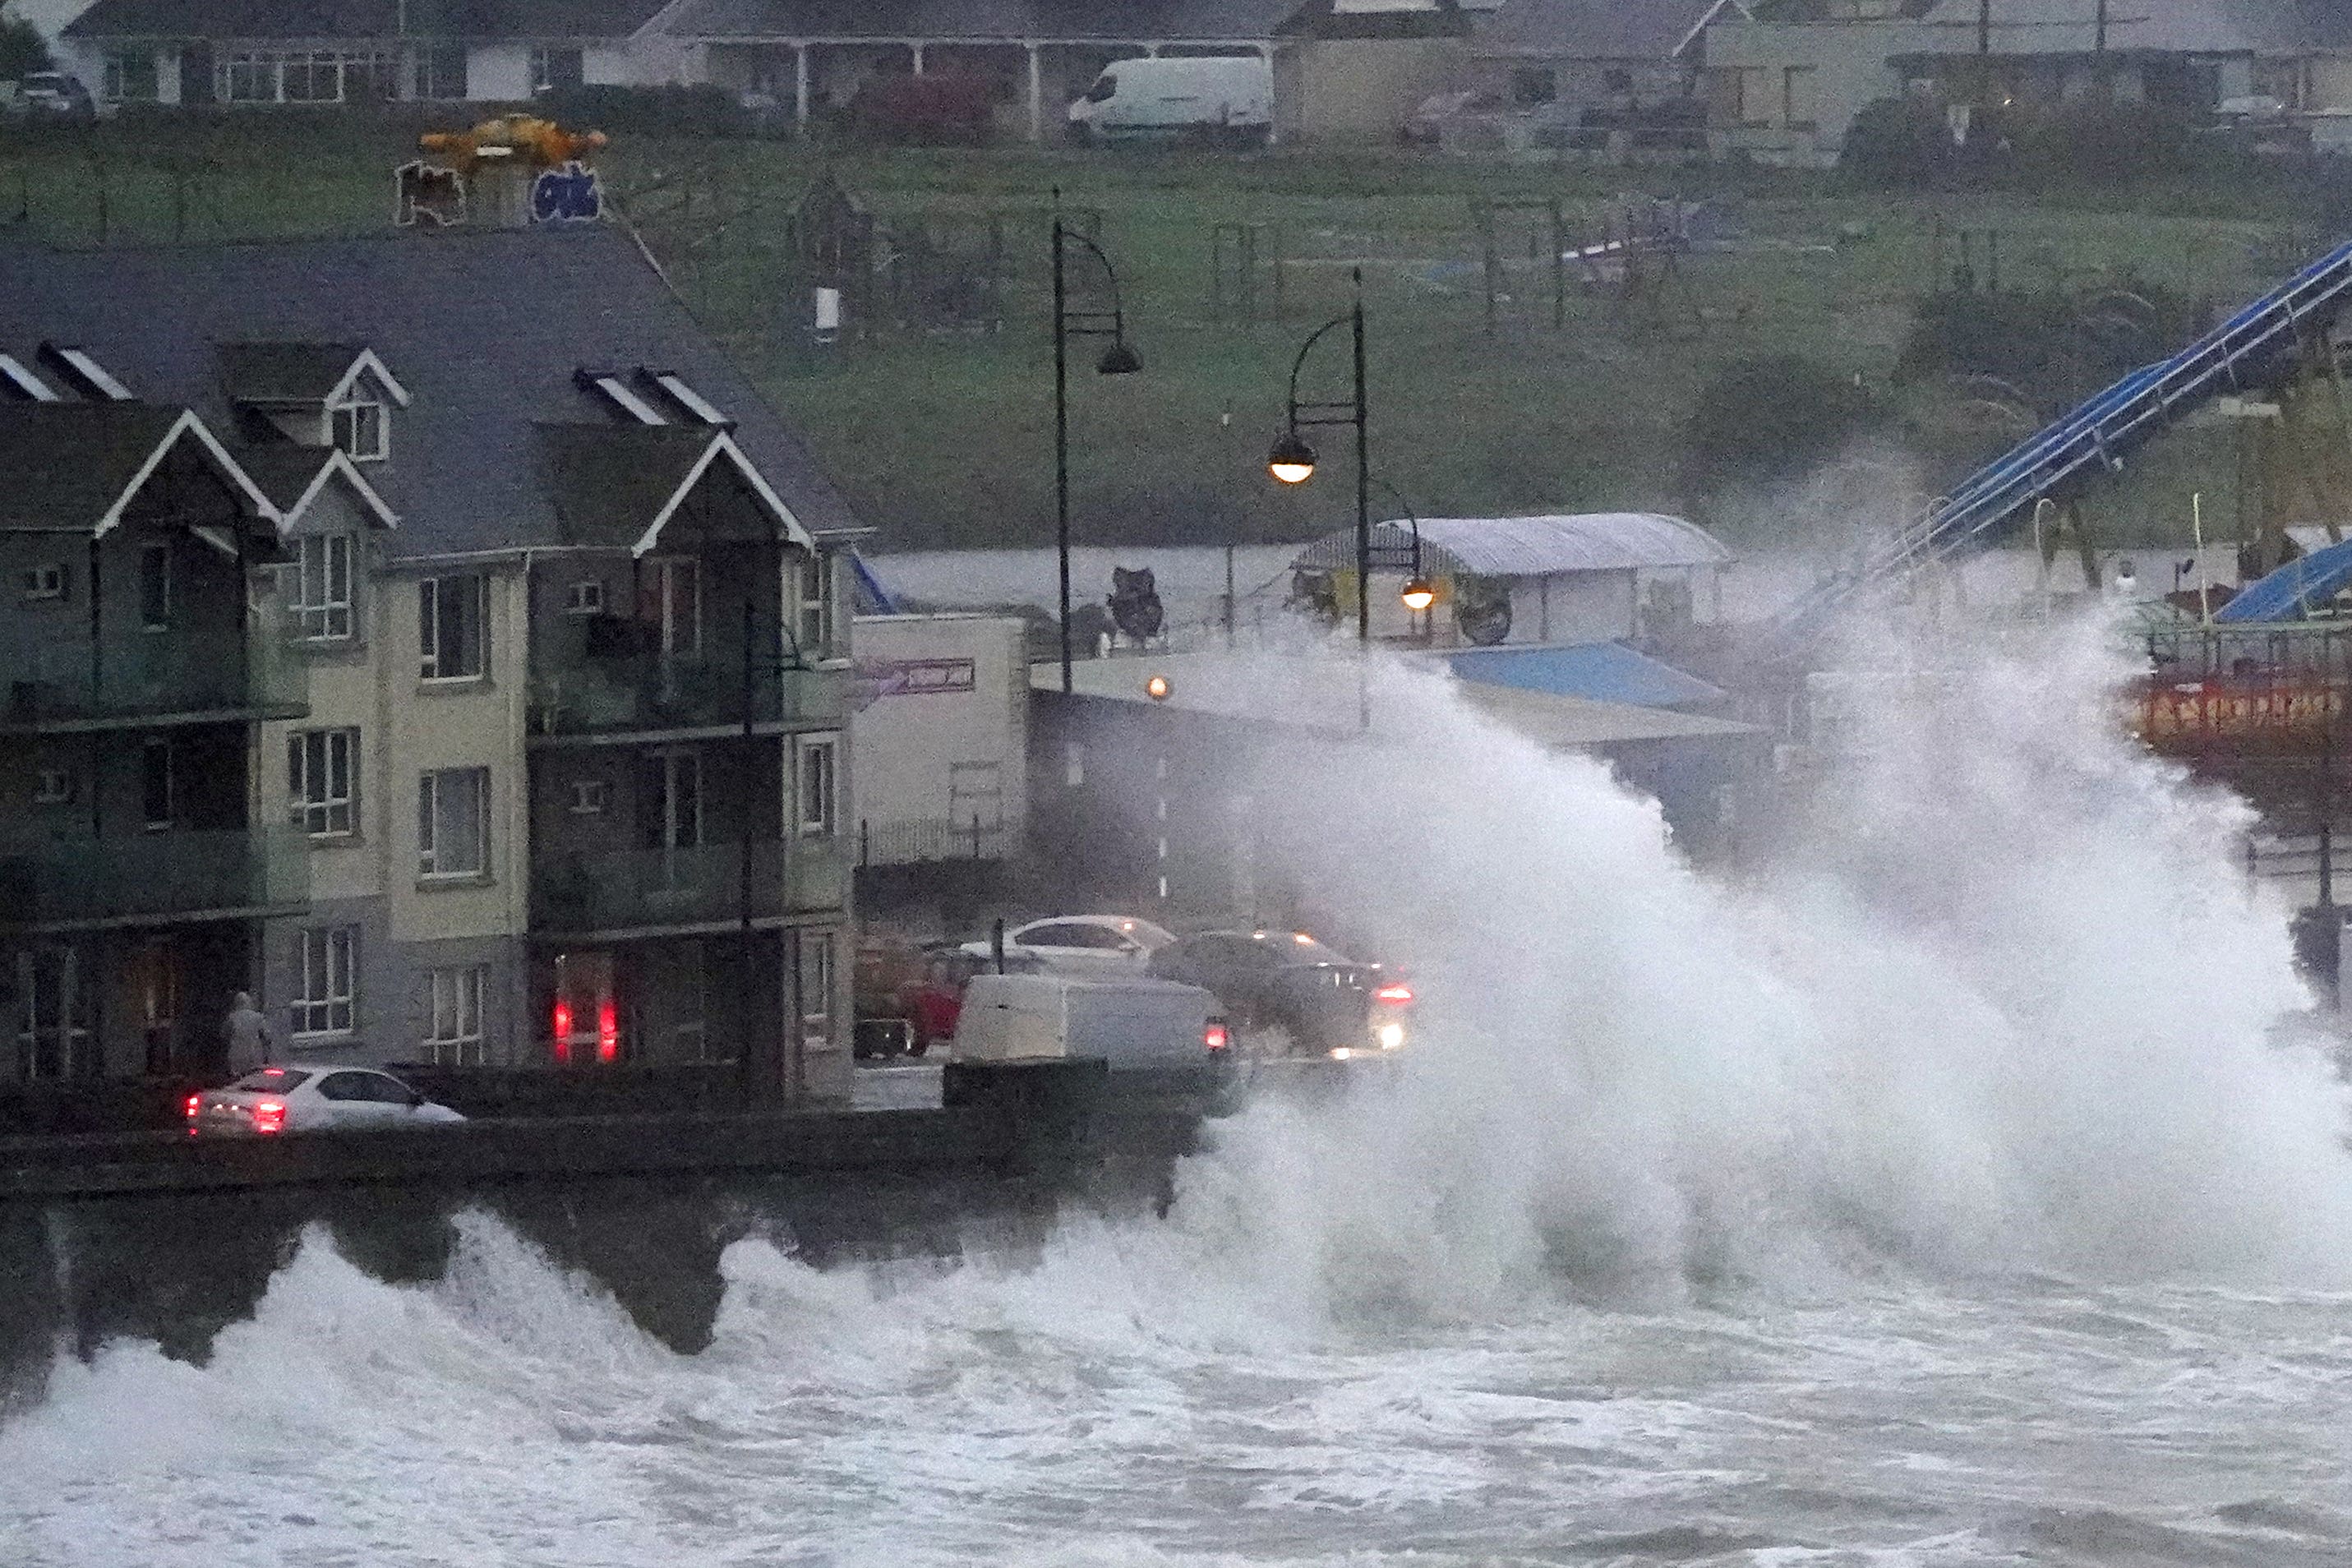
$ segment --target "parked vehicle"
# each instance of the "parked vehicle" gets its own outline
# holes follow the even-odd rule
[[[1148,971],[1157,976],[1204,987],[1215,994],[1244,1037],[1280,1033],[1296,1053],[1329,1056],[1339,1059],[1393,1051],[1406,1044],[1412,994],[1410,985],[1383,974],[1379,966],[1355,963],[1304,933],[1255,931],[1201,932],[1178,939],[1152,953]]]
[[[1081,1058],[1105,1059],[1113,1069],[1208,1065],[1219,1059],[1229,1045],[1229,1034],[1214,996],[1200,987],[1138,975],[1093,977],[987,973],[973,977],[965,991],[953,1043],[957,1061],[1007,1061]]]
[[[1270,139],[1273,123],[1273,72],[1267,60],[1255,57],[1139,58],[1113,61],[1066,112],[1072,135],[1078,140],[1120,141],[1198,139],[1236,145],[1263,145]]]
[[[184,1107],[189,1135],[203,1137],[245,1137],[397,1127],[425,1127],[456,1124],[467,1119],[457,1111],[431,1101],[401,1079],[378,1069],[302,1063],[268,1065],[220,1089],[189,1095]]]
[[[1005,945],[1008,961],[1052,973],[1090,974],[1141,973],[1153,951],[1175,939],[1172,933],[1148,921],[1123,915],[1058,916],[1029,922],[1006,931]],[[981,940],[964,943],[961,951],[979,959],[993,960],[992,941]]]
[[[11,111],[33,117],[94,118],[97,107],[84,83],[68,73],[55,71],[29,72],[15,84],[15,92],[5,97]]]
[[[1448,129],[1477,117],[1492,117],[1503,113],[1507,107],[1500,93],[1491,89],[1455,89],[1433,94],[1423,100],[1399,127],[1398,139],[1402,145],[1437,147],[1444,143]]]

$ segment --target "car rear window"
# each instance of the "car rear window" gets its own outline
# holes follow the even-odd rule
[[[265,1068],[248,1074],[229,1085],[232,1090],[267,1092],[283,1092],[291,1090],[306,1081],[312,1075],[298,1069],[283,1068]]]

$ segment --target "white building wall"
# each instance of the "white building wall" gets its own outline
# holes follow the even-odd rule
[[[521,101],[531,98],[530,51],[528,45],[510,43],[476,45],[468,50],[467,87],[468,100],[478,101]]]
[[[867,826],[877,864],[917,858],[893,847],[919,840],[912,826],[928,824],[966,831],[976,807],[983,820],[982,858],[1000,858],[1016,848],[1025,826],[1028,675],[1024,623],[1015,617],[943,615],[858,617],[855,633],[860,679],[880,682],[882,692],[851,723],[853,828]],[[992,806],[971,792],[992,771],[996,790]]]
[[[636,85],[648,80],[659,80],[659,77],[648,78],[642,73],[641,64],[629,45],[586,47],[583,53],[583,82],[589,85]]]

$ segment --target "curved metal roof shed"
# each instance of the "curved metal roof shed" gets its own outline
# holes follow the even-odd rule
[[[1433,574],[1488,576],[1543,576],[1582,572],[1610,572],[1725,566],[1736,561],[1732,552],[1711,534],[1683,519],[1653,513],[1601,513],[1473,519],[1432,518],[1419,523],[1426,569]],[[1356,563],[1353,527],[1317,539],[1293,562],[1294,569],[1351,570]],[[1403,521],[1381,521],[1373,525],[1372,555],[1375,570],[1404,570],[1411,564],[1412,540],[1411,527]]]
[[[1691,581],[1702,570],[1713,577],[1709,619],[1720,619],[1720,572],[1737,558],[1718,539],[1684,519],[1660,514],[1627,512],[1491,518],[1436,518],[1419,521],[1423,574],[1434,580],[1447,614],[1414,623],[1388,593],[1373,590],[1374,634],[1390,639],[1402,635],[1433,646],[1606,642],[1659,629],[1664,616],[1686,622],[1696,615]],[[1351,527],[1315,540],[1292,561],[1306,600],[1322,602],[1327,616],[1353,603],[1357,542]],[[1413,531],[1408,521],[1376,522],[1372,531],[1370,561],[1375,576],[1410,574],[1413,565]],[[1668,583],[1644,595],[1644,575],[1667,574]]]

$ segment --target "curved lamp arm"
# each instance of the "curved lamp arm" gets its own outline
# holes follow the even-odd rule
[[[1306,360],[1318,342],[1328,333],[1352,321],[1352,313],[1335,318],[1319,327],[1306,340],[1295,359],[1289,376],[1286,421],[1288,428],[1295,433],[1297,429],[1298,406],[1297,383]]]
[[[1121,287],[1114,266],[1099,244],[1083,233],[1067,226],[1057,216],[1055,221],[1066,241],[1075,241],[1095,256],[1101,265],[1110,285],[1112,298],[1113,332],[1115,338],[1123,340],[1123,301]]]

